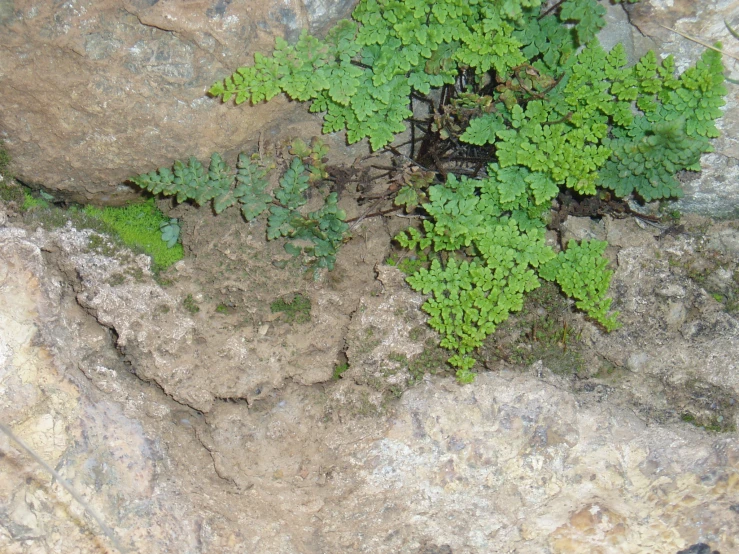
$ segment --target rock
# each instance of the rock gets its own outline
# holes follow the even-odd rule
[[[194,551],[204,545],[215,552],[244,551],[251,539],[244,537],[232,515],[237,512],[250,523],[250,533],[263,534],[260,544],[269,551],[280,552],[275,539],[269,538],[269,523],[257,514],[265,507],[252,498],[257,511],[211,508],[229,504],[217,491],[219,478],[213,471],[213,460],[196,437],[196,429],[203,426],[201,417],[135,377],[115,350],[108,331],[75,303],[74,293],[52,259],[44,257],[36,242],[46,238],[9,228],[0,231],[0,420],[68,481],[112,529],[119,542],[131,552],[180,553]],[[76,501],[25,453],[0,432],[0,552],[29,553],[49,550],[87,554],[116,551]],[[194,511],[190,492],[202,498],[217,499],[214,507],[207,501]]]
[[[568,216],[566,220],[561,224],[561,246],[566,247],[570,240],[574,240],[578,242],[585,240],[605,240],[605,232],[604,222],[596,221],[589,217],[580,217]]]
[[[716,550],[712,550],[708,544],[700,542],[702,543],[697,543],[684,550],[679,551],[677,554],[721,554]]]
[[[604,49],[609,50],[619,43],[623,45],[626,52],[629,64],[635,64],[647,51],[657,49],[657,43],[638,31],[630,21],[630,15],[624,8],[623,4],[605,1],[601,1],[600,5],[606,9],[605,19],[606,25],[598,34],[598,39]]]
[[[45,249],[56,249],[68,275],[76,275],[77,301],[103,325],[115,332],[117,346],[134,366],[138,377],[156,383],[176,400],[202,412],[209,411],[216,397],[251,400],[282,386],[288,377],[306,385],[328,380],[342,341],[342,328],[349,319],[335,308],[343,302],[335,295],[327,295],[312,309],[312,325],[303,327],[306,333],[290,341],[270,330],[270,324],[259,324],[256,334],[237,325],[225,331],[186,306],[183,295],[160,287],[153,279],[145,256],[126,259],[125,253],[117,259],[103,257],[87,248],[87,235],[68,227],[46,236]],[[200,303],[206,299],[196,293],[193,300]]]
[[[623,246],[618,254],[618,267],[613,276],[610,295],[614,298],[613,309],[620,311],[619,320],[624,327],[611,333],[602,333],[587,324],[583,336],[597,354],[618,366],[639,374],[640,378],[631,393],[651,409],[703,415],[706,421],[727,421],[730,428],[739,425],[739,413],[736,409],[739,392],[739,323],[735,311],[731,311],[713,296],[719,291],[727,297],[735,295],[737,286],[732,279],[738,263],[735,257],[712,250],[711,245],[721,245],[712,237],[723,236],[724,224],[709,225],[706,221],[696,220],[693,227],[677,235],[664,235],[655,240],[650,229],[642,231],[644,237],[634,239],[635,246]],[[627,220],[613,220],[608,223],[609,235],[624,237],[633,232],[633,223]],[[654,388],[664,392],[666,402],[660,404]],[[697,383],[701,383],[696,390],[690,391]]]
[[[712,249],[734,257],[739,259],[739,230],[728,228],[720,229],[709,234],[709,247]]]
[[[4,48],[0,63],[0,126],[5,145],[15,162],[16,176],[25,183],[44,187],[65,200],[102,204],[118,204],[133,198],[135,191],[122,184],[127,178],[193,155],[205,161],[213,150],[233,156],[246,147],[255,146],[261,134],[267,142],[298,121],[312,125],[307,137],[320,133],[320,118],[310,115],[300,104],[290,104],[283,98],[255,107],[227,105],[205,95],[210,86],[240,66],[252,64],[252,53],[272,50],[275,36],[295,39],[302,28],[318,34],[326,31],[337,19],[350,15],[352,0],[322,0],[275,2],[248,0],[195,2],[84,0],[56,5],[19,0],[0,3],[0,30]]]
[[[606,235],[599,238],[607,241],[610,247],[655,246],[655,236],[660,234],[661,231],[657,228],[645,229],[639,226],[634,218],[619,219],[615,219],[609,216],[604,216],[602,220],[605,226]]]
[[[165,394],[165,387],[151,386],[138,378],[147,356],[171,361],[206,390],[208,384],[194,368],[201,362],[217,377],[230,374],[232,359],[212,357],[221,344],[180,341],[177,336],[223,316],[182,312],[171,291],[149,281],[144,265],[142,281],[112,286],[99,281],[114,268],[142,260],[115,260],[85,250],[86,234],[69,228],[31,233],[7,226],[0,230],[0,418],[52,465],[99,511],[122,545],[134,552],[281,552],[287,554],[366,552],[382,554],[522,552],[671,554],[703,544],[724,553],[738,550],[739,525],[735,500],[739,479],[739,443],[735,433],[712,434],[687,423],[656,424],[639,416],[632,407],[594,393],[574,392],[539,363],[535,372],[508,371],[480,374],[472,386],[459,386],[453,379],[428,378],[396,400],[371,397],[372,390],[347,378],[320,386],[305,386],[291,379],[255,399],[211,398],[204,415]],[[26,554],[46,549],[95,554],[107,543],[93,523],[56,483],[3,436],[0,444],[0,551]],[[417,349],[410,336],[416,322],[410,317],[423,298],[403,287],[398,270],[377,267],[383,287],[367,288],[347,335],[355,377],[374,375],[386,354]],[[669,284],[668,269],[652,261],[640,266],[646,247],[624,248],[624,263],[619,270],[626,305],[650,311],[673,296],[644,305],[650,283]],[[676,354],[684,354],[679,338],[643,326],[633,342],[597,343],[630,354],[648,353],[642,373],[648,376],[657,339],[672,339]],[[729,348],[725,363],[731,365],[735,341],[729,329],[724,338],[706,336],[690,344],[710,367],[695,380],[712,379],[717,353]],[[712,307],[696,304],[699,294],[678,278],[701,321],[728,321]],[[162,355],[162,335],[179,348],[200,348],[200,354],[178,359]],[[382,341],[360,348],[361,329],[373,325]],[[80,306],[119,329],[125,355],[115,349],[116,336]],[[268,371],[288,371],[291,359],[261,362]],[[161,319],[160,302],[169,302],[176,317]],[[653,324],[660,312],[642,318]],[[666,357],[667,346],[653,356]],[[675,252],[683,243],[667,244]],[[130,347],[143,355],[128,356]],[[331,290],[321,292],[331,302]]]

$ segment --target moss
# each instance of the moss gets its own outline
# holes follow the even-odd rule
[[[24,211],[30,211],[35,209],[44,208],[49,208],[50,206],[49,202],[40,196],[38,197],[33,196],[30,190],[24,190],[24,199],[21,208]]]
[[[128,268],[130,269],[127,272],[135,281],[140,283],[144,281],[144,274],[143,270],[139,267]]]
[[[270,309],[272,313],[283,313],[283,322],[290,323],[304,324],[310,321],[311,303],[310,298],[296,293],[293,297],[275,299],[270,305]]]
[[[83,209],[84,213],[105,223],[117,234],[125,245],[142,251],[150,256],[156,269],[165,269],[183,258],[183,249],[181,244],[177,244],[170,249],[162,239],[160,224],[170,222],[155,205],[153,198],[146,202],[122,207],[109,207],[101,208],[88,206]]]
[[[361,355],[365,355],[369,353],[379,346],[382,342],[382,340],[378,338],[374,338],[374,330],[370,328],[365,330],[365,336],[362,341],[357,343],[356,347],[356,354]]]
[[[438,346],[438,339],[435,337],[430,337],[427,341],[424,350],[419,354],[409,359],[406,354],[399,352],[389,352],[387,359],[394,364],[398,364],[401,368],[407,369],[409,374],[407,385],[409,387],[414,385],[422,380],[425,375],[454,375],[455,371],[447,362],[449,356],[447,351]],[[397,373],[398,369],[386,369],[384,373],[386,377]],[[392,389],[398,389],[398,386],[394,385],[389,388],[394,397],[399,395]]]
[[[336,381],[343,377],[341,375],[349,369],[349,363],[343,363],[341,364],[337,364],[334,368],[332,376],[332,380]]]
[[[454,375],[455,371],[447,362],[448,357],[448,352],[440,347],[437,342],[432,338],[427,342],[426,347],[420,354],[412,358],[408,362],[408,368],[410,375],[409,386],[421,381],[426,374],[433,375]]]
[[[193,294],[188,294],[186,298],[183,301],[183,305],[187,311],[189,311],[192,315],[200,311],[200,309],[192,295]]]
[[[700,418],[689,412],[685,412],[679,417],[682,421],[704,429],[711,432],[735,432],[736,430],[734,425],[726,422],[722,416],[718,416],[713,418]]]
[[[507,363],[528,366],[540,359],[552,371],[559,374],[580,374],[585,370],[586,365],[580,352],[581,345],[578,334],[573,333],[567,322],[567,316],[570,310],[568,301],[554,283],[542,283],[542,286],[530,293],[525,300],[523,309],[501,325],[493,336],[488,338],[480,351],[478,360],[489,366],[497,360],[503,360]]]
[[[111,275],[107,282],[109,285],[113,287],[121,285],[126,282],[125,281],[125,277],[123,274],[119,273],[114,273],[116,274]]]
[[[415,342],[419,341],[425,336],[428,331],[427,327],[423,325],[419,325],[411,329],[408,334],[409,339]]]
[[[159,224],[170,221],[155,206],[153,199],[146,202],[122,207],[111,207],[101,208],[90,206],[81,207],[73,206],[67,209],[52,205],[42,197],[38,197],[27,190],[22,190],[23,200],[21,207],[24,212],[24,221],[30,225],[39,225],[47,229],[61,228],[70,223],[76,229],[90,229],[103,236],[95,235],[90,236],[88,247],[104,255],[112,257],[118,256],[121,247],[126,246],[135,252],[149,255],[152,260],[152,267],[155,275],[183,258],[184,253],[181,243],[169,249],[163,240]]]
[[[16,183],[4,178],[0,185],[0,201],[12,203],[19,207],[23,205],[25,200],[25,196],[22,187]]]
[[[0,200],[16,203],[22,212],[26,212],[30,223],[40,224],[48,228],[58,228],[64,226],[70,220],[77,229],[92,229],[98,232],[118,236],[124,245],[147,254],[151,257],[155,270],[165,269],[184,257],[181,244],[177,244],[170,249],[162,239],[161,224],[171,222],[156,208],[153,198],[145,202],[122,207],[112,207],[100,208],[88,206],[80,210],[74,207],[66,210],[52,205],[53,197],[42,191],[34,193],[29,189],[13,183],[10,169],[11,159],[0,140]],[[92,248],[103,247],[102,242],[98,241]]]
[[[0,139],[0,201],[15,203],[19,207],[23,205],[25,198],[22,187],[13,180],[13,175],[10,168],[11,164],[11,158],[4,146],[3,141]]]
[[[0,139],[0,175],[3,181],[12,179],[13,177],[10,171],[11,158],[9,154],[5,148],[3,143]]]
[[[113,241],[110,240],[106,235],[96,234],[91,234],[88,239],[88,248],[105,256],[112,257],[116,254],[117,250]]]
[[[388,355],[388,360],[399,363],[405,365],[407,365],[408,361],[407,357],[405,354],[397,352],[390,352]]]

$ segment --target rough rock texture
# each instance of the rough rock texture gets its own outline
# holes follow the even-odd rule
[[[93,314],[99,322],[115,331],[117,346],[134,365],[137,376],[147,381],[154,381],[176,400],[203,412],[210,411],[214,398],[251,400],[283,386],[287,378],[306,385],[328,380],[343,343],[343,331],[353,307],[340,308],[349,300],[335,292],[324,294],[313,303],[310,324],[297,325],[288,338],[269,321],[246,326],[237,318],[225,314],[215,323],[210,314],[191,313],[179,295],[159,286],[150,274],[146,255],[137,257],[138,270],[118,260],[89,254],[87,234],[61,233],[53,240],[60,265],[74,281],[79,303]],[[183,260],[176,278],[188,281],[193,272]],[[264,250],[264,244],[245,239],[241,249]],[[230,275],[229,283],[241,284],[238,276]],[[196,293],[193,301],[202,300],[202,293]]]
[[[263,135],[266,140],[296,119],[316,121],[313,134],[320,133],[319,120],[297,105],[280,98],[259,107],[236,107],[205,96],[212,83],[251,61],[252,53],[272,49],[275,35],[295,39],[302,28],[320,34],[353,8],[353,0],[291,0],[265,3],[260,0],[222,0],[187,2],[147,0],[111,1],[76,0],[60,3],[40,3],[27,0],[2,0],[0,4],[0,133],[14,159],[18,178],[29,184],[42,186],[62,197],[80,202],[119,203],[132,198],[134,192],[120,184],[133,174],[152,169],[193,154],[205,160],[213,150],[234,154]]]
[[[137,378],[142,357],[128,354],[133,343],[153,356],[175,329],[216,328],[221,314],[190,318],[169,297],[178,285],[163,289],[149,282],[142,259],[123,255],[116,261],[86,248],[88,233],[69,229],[30,232],[6,226],[0,233],[0,418],[69,480],[103,517],[123,546],[133,552],[406,553],[673,553],[702,542],[725,554],[739,549],[739,443],[735,433],[710,433],[684,422],[658,423],[603,385],[574,392],[570,378],[553,375],[539,362],[526,372],[506,370],[479,375],[473,386],[460,387],[452,379],[428,378],[396,399],[375,387],[375,380],[403,375],[392,356],[401,350],[412,356],[425,337],[415,332],[420,297],[408,289],[396,269],[377,267],[381,288],[362,290],[345,339],[352,370],[337,382],[308,386],[292,382],[249,400],[210,398],[205,415],[172,399],[162,388]],[[703,249],[691,235],[654,239],[630,221],[611,221],[605,227],[622,260],[615,277],[622,318],[632,326],[646,319],[638,337],[626,329],[604,338],[594,328],[586,337],[611,356],[634,354],[669,343],[684,365],[701,363],[690,355],[694,348],[708,362],[693,382],[706,385],[721,375],[732,380],[739,353],[730,339],[736,320],[716,310],[701,310],[701,294],[674,265],[659,263],[679,250],[683,266],[709,258],[709,249],[736,255],[739,237],[732,226],[705,227]],[[3,436],[0,443],[0,550],[10,553],[111,551],[107,541],[67,494]],[[671,311],[661,304],[683,301],[687,311],[681,329],[693,329],[701,322],[718,322],[707,333],[723,329],[727,335],[669,334]],[[210,363],[222,345],[208,339],[186,367],[196,375],[201,360],[217,376],[234,374],[229,362]],[[610,389],[641,390],[633,382],[660,370],[650,357],[639,367],[633,363],[625,383],[611,382]],[[656,280],[657,291],[683,286],[684,296],[654,297],[648,286]],[[105,283],[113,266],[126,273],[125,283]],[[730,285],[708,267],[709,287]],[[90,315],[110,317],[114,334]],[[162,302],[179,316],[162,320]],[[715,385],[736,398],[732,382]],[[141,311],[129,320],[126,301]],[[657,408],[664,400],[643,396]],[[331,298],[330,289],[311,293]],[[261,369],[244,366],[243,376]],[[673,357],[676,376],[683,371]],[[114,306],[124,313],[116,320]]]
[[[618,255],[618,271],[612,283],[612,295],[617,299],[615,308],[622,312],[623,329],[608,335],[597,334],[595,350],[618,365],[627,367],[633,372],[643,372],[664,378],[671,384],[684,384],[690,380],[696,380],[724,388],[739,397],[739,325],[736,318],[726,312],[723,304],[703,288],[711,288],[711,282],[699,286],[690,271],[698,268],[694,260],[699,256],[718,260],[714,267],[703,266],[699,269],[705,273],[704,280],[717,280],[715,286],[720,287],[720,278],[724,279],[726,287],[735,287],[736,253],[724,248],[719,241],[724,237],[736,240],[738,231],[734,228],[714,228],[704,235],[689,233],[663,236],[659,239],[645,240],[639,245],[625,225],[608,220],[606,224],[606,238],[612,246],[622,247]],[[665,255],[657,255],[658,248]]]
[[[76,303],[75,294],[52,259],[46,259],[37,244],[53,244],[41,233],[32,236],[17,229],[0,229],[0,419],[52,466],[91,504],[129,552],[175,553],[252,551],[255,543],[265,552],[298,552],[303,550],[290,547],[289,533],[277,533],[273,523],[287,518],[275,515],[275,505],[263,504],[256,494],[239,495],[214,472],[212,458],[197,436],[205,430],[203,416],[166,396],[159,387],[148,385],[137,378],[113,347],[113,337]],[[93,522],[70,496],[4,435],[0,433],[0,550],[4,553],[94,553],[115,552]],[[67,240],[74,240],[74,233],[67,233]]]
[[[724,50],[735,56],[739,55],[739,41],[731,35],[724,22],[736,29],[739,24],[739,0],[722,0],[707,2],[697,2],[690,0],[643,0],[635,4],[627,4],[629,20],[644,36],[652,40],[658,52],[674,55],[678,70],[683,70],[698,59],[705,47],[665,28],[669,27],[711,45],[718,41],[722,42]],[[736,84],[726,83],[728,94],[723,118],[716,124],[723,135],[714,142],[715,152],[703,156],[702,165],[704,169],[696,178],[683,181],[685,196],[679,203],[680,209],[718,217],[728,215],[739,209],[739,109],[739,97]],[[724,56],[728,78],[739,79],[739,62]]]
[[[609,294],[614,298],[613,309],[620,312],[621,329],[606,334],[578,314],[574,323],[588,348],[588,374],[592,375],[603,369],[603,361],[624,372],[619,379],[617,388],[628,391],[632,402],[646,417],[658,419],[680,417],[692,419],[697,417],[703,424],[716,428],[738,428],[739,422],[739,324],[736,317],[739,297],[739,231],[735,222],[714,223],[699,216],[685,217],[681,225],[662,229],[644,224],[642,229],[634,219],[614,219],[607,217],[597,223],[589,218],[568,218],[562,226],[563,240],[606,240],[609,244],[606,254],[616,267]]]

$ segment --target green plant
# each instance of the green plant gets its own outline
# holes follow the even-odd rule
[[[593,0],[566,0],[557,4],[557,9],[542,13],[539,0],[507,0],[502,2],[362,0],[353,13],[353,21],[343,20],[321,41],[304,33],[294,47],[279,38],[272,58],[257,54],[253,67],[241,67],[230,77],[214,85],[209,93],[237,103],[265,101],[282,92],[299,101],[312,100],[311,111],[324,112],[324,133],[346,128],[349,143],[368,137],[374,150],[390,143],[411,115],[410,96],[427,94],[432,87],[454,84],[459,78],[478,84],[489,71],[499,84],[490,97],[477,97],[466,90],[467,100],[453,105],[453,110],[476,108],[478,115],[459,128],[461,140],[473,145],[493,145],[500,167],[525,166],[540,176],[539,198],[555,193],[558,184],[592,195],[597,185],[612,189],[621,197],[633,191],[646,200],[680,195],[680,188],[672,175],[680,169],[697,167],[700,153],[710,151],[708,139],[718,134],[713,121],[719,116],[724,94],[721,53],[707,50],[697,64],[675,79],[673,58],[668,57],[660,64],[651,52],[636,65],[626,69],[626,55],[620,44],[607,54],[593,37],[604,24],[605,9]],[[449,113],[436,113],[432,128],[443,135],[448,133]],[[414,205],[416,190],[405,186],[397,201],[401,205]],[[569,32],[564,23],[574,24],[574,32]]]
[[[313,261],[316,272],[322,268],[333,269],[337,251],[348,235],[345,212],[338,207],[338,198],[335,192],[325,193],[321,209],[306,213],[300,209],[307,204],[307,194],[309,185],[322,182],[327,176],[324,159],[328,149],[317,139],[309,145],[297,139],[292,144],[293,157],[277,188],[269,193],[268,171],[275,166],[268,160],[263,160],[256,154],[250,157],[240,153],[234,174],[218,153],[212,154],[208,170],[193,156],[187,163],[175,160],[173,169],[163,168],[131,178],[132,182],[151,193],[175,196],[178,202],[190,200],[201,206],[212,201],[214,212],[219,213],[237,203],[245,219],[250,222],[268,210],[267,239],[272,240],[284,237],[288,239],[284,247],[287,252],[294,256],[304,255]]]
[[[173,248],[178,243],[180,234],[180,227],[178,219],[174,218],[171,218],[167,221],[160,222],[159,228],[161,232],[161,239],[166,243],[168,248]]]
[[[2,183],[13,178],[10,168],[11,162],[11,158],[9,154],[5,148],[2,140],[0,140],[0,183]]]
[[[345,129],[350,144],[368,136],[373,148],[377,149],[389,143],[396,134],[405,130],[404,121],[411,116],[408,99],[413,90],[425,94],[432,88],[455,82],[459,67],[468,66],[482,74],[493,67],[501,73],[524,62],[519,42],[513,35],[515,24],[524,14],[521,6],[538,6],[539,0],[506,1],[500,10],[493,2],[469,2],[465,0],[442,0],[434,3],[426,1],[364,0],[358,5],[352,16],[355,21],[341,20],[322,42],[304,32],[294,47],[278,37],[272,57],[255,54],[253,67],[241,67],[230,77],[212,86],[210,93],[227,101],[233,97],[238,104],[248,100],[254,103],[269,99],[282,92],[299,101],[312,100],[311,111],[324,113],[324,133]]]
[[[37,197],[32,194],[30,190],[24,188],[23,192],[24,196],[23,201],[21,208],[24,211],[30,211],[35,209],[44,208],[48,208],[50,205],[48,201],[42,197]]]
[[[335,365],[333,371],[332,378],[335,382],[342,378],[342,374],[349,369],[349,363],[343,363]]]
[[[539,277],[557,282],[568,295],[576,297],[578,306],[609,330],[615,327],[615,315],[607,315],[611,300],[605,298],[611,273],[605,270],[607,261],[601,256],[606,243],[593,242],[571,243],[566,251],[557,255],[545,242],[545,225],[540,208],[533,199],[534,194],[525,184],[530,172],[523,168],[503,169],[491,164],[488,179],[457,178],[450,174],[446,183],[429,188],[430,203],[423,205],[429,216],[421,231],[411,228],[396,237],[401,245],[412,250],[429,250],[440,255],[433,259],[428,269],[421,268],[407,280],[415,290],[431,295],[422,306],[430,316],[429,324],[442,335],[441,346],[455,352],[448,362],[457,369],[460,382],[469,382],[472,378],[471,368],[476,361],[469,355],[510,313],[522,309],[524,293],[539,287]]]
[[[176,243],[169,246],[163,239],[161,224],[171,224],[171,220],[165,217],[154,203],[154,198],[145,202],[121,207],[108,207],[102,208],[91,206],[87,206],[82,209],[83,213],[101,221],[117,235],[122,241],[127,246],[139,249],[151,256],[153,264],[156,269],[165,269],[183,258],[183,249],[181,245]]]
[[[568,322],[571,309],[569,299],[563,294],[556,283],[543,281],[540,287],[526,295],[522,309],[497,328],[495,333],[486,339],[482,347],[474,354],[476,359],[487,367],[495,367],[501,359],[508,364],[528,367],[539,360],[555,374],[578,375],[592,368],[592,364],[587,364],[581,355],[582,349],[581,334],[574,331]]]
[[[199,313],[200,309],[195,300],[192,294],[188,294],[183,301],[183,305],[187,311],[192,314]]]
[[[7,176],[0,173],[3,178],[0,182],[0,201],[11,203],[22,208],[26,198],[22,187],[17,182],[10,180]]]
[[[403,256],[398,260],[391,256],[384,261],[388,265],[394,266],[407,275],[411,275],[417,272],[421,267],[428,267],[429,261],[428,257],[424,252],[414,253],[410,256]]]
[[[616,329],[619,325],[616,320],[616,314],[608,314],[612,300],[605,296],[609,287],[612,271],[606,269],[609,262],[602,255],[608,243],[601,241],[583,241],[579,244],[571,240],[565,251],[560,252],[557,256],[541,266],[539,276],[549,281],[553,281],[559,284],[564,293],[576,300],[575,305],[595,320],[602,324],[605,329],[609,331]]]
[[[716,433],[721,432],[734,432],[735,428],[733,424],[729,422],[724,422],[723,416],[718,416],[711,418],[703,417],[699,418],[689,412],[684,412],[680,417],[681,421],[692,424],[697,427],[701,427],[707,431]]]
[[[309,298],[301,294],[297,294],[288,298],[278,298],[270,304],[270,309],[272,313],[281,313],[284,315],[283,320],[287,323],[292,323],[303,324],[310,321],[311,306],[311,302]]]
[[[571,243],[558,255],[543,240],[551,201],[564,189],[588,196],[605,187],[620,197],[632,194],[647,201],[681,195],[675,172],[699,167],[700,154],[711,151],[710,139],[718,135],[714,120],[720,116],[725,94],[720,52],[707,50],[696,64],[677,77],[672,56],[659,63],[652,52],[629,68],[621,44],[606,52],[594,37],[604,25],[605,9],[594,0],[563,0],[543,10],[541,0],[361,0],[352,15],[353,21],[342,21],[321,41],[304,33],[294,46],[278,39],[273,56],[256,55],[253,67],[244,67],[211,88],[210,94],[237,102],[261,102],[283,92],[297,101],[312,100],[311,111],[324,113],[324,133],[346,129],[348,143],[367,137],[373,150],[389,144],[411,116],[414,98],[429,105],[430,116],[418,126],[425,133],[414,162],[428,170],[404,179],[394,202],[410,211],[421,205],[428,216],[420,230],[412,228],[397,237],[399,243],[430,260],[407,279],[413,288],[431,295],[422,307],[430,315],[429,324],[442,334],[442,346],[455,352],[449,360],[463,383],[471,380],[474,361],[470,354],[510,313],[521,309],[523,295],[539,286],[540,278],[554,281],[608,331],[617,325],[606,295],[611,274],[603,257],[604,242]],[[474,163],[466,173],[478,178],[457,177],[449,165],[460,160]],[[442,87],[438,96],[427,96],[434,87]],[[411,158],[416,148],[411,138]]]

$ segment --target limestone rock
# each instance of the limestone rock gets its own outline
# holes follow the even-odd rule
[[[0,418],[70,481],[113,529],[120,542],[132,552],[279,552],[287,554],[357,552],[417,554],[421,552],[467,553],[512,552],[673,554],[703,544],[724,553],[738,550],[737,494],[739,483],[739,444],[735,433],[710,433],[686,423],[650,424],[630,407],[592,392],[576,392],[537,363],[530,372],[508,371],[480,374],[473,386],[460,386],[451,379],[431,378],[369,413],[350,399],[367,391],[348,378],[319,387],[289,381],[248,404],[233,398],[211,398],[207,415],[191,409],[137,378],[145,356],[125,358],[114,349],[115,335],[80,308],[81,304],[120,331],[118,341],[156,358],[163,335],[172,339],[199,324],[172,304],[177,317],[162,319],[160,305],[171,294],[143,276],[117,291],[99,280],[122,263],[85,250],[86,236],[71,229],[32,233],[7,226],[0,233]],[[103,551],[107,541],[65,492],[3,436],[0,448],[0,551],[22,554],[47,550],[95,553]],[[420,296],[403,289],[395,269],[381,268],[383,290],[367,292],[352,321],[350,352],[358,376],[372,374],[380,355],[410,349],[408,308],[418,306]],[[664,292],[656,303],[692,301],[699,293],[659,264],[643,263],[645,246],[624,248],[620,275],[626,312],[645,315],[641,310],[649,284]],[[638,360],[641,351],[656,344],[655,338],[635,337],[617,344],[649,373],[651,360]],[[713,341],[694,341],[709,364],[721,349],[733,347],[712,334]],[[363,327],[373,327],[382,341],[362,350]],[[733,337],[724,316],[711,310],[698,316],[725,325],[727,341]],[[206,344],[183,371],[211,358]],[[215,375],[229,375],[228,360],[210,368]],[[679,337],[659,331],[656,336],[682,348]],[[664,247],[677,253],[678,242]]]
[[[607,240],[621,246],[610,292],[623,327],[611,333],[602,333],[590,324],[585,324],[583,337],[597,354],[617,366],[633,372],[632,382],[640,382],[630,390],[644,410],[665,410],[685,414],[702,414],[704,421],[715,421],[736,428],[739,424],[739,412],[736,408],[739,395],[739,321],[727,298],[734,298],[738,291],[734,272],[737,268],[737,257],[723,244],[736,233],[731,223],[710,225],[697,217],[691,227],[689,221],[680,234],[652,237],[653,229],[641,230],[630,220],[606,220]]]
[[[314,134],[320,134],[320,120],[297,105],[280,98],[256,107],[227,105],[205,95],[212,83],[232,73],[237,67],[252,64],[252,53],[272,50],[275,36],[295,38],[302,28],[318,34],[352,11],[352,0],[292,0],[266,3],[259,0],[229,0],[186,2],[147,0],[82,0],[59,5],[21,0],[0,1],[0,31],[3,53],[0,57],[0,135],[15,162],[17,177],[25,183],[42,186],[64,199],[102,204],[116,204],[132,198],[134,192],[122,184],[127,178],[193,155],[206,160],[213,150],[236,155],[247,143],[255,144],[261,132],[266,141],[296,121],[314,122]]]

